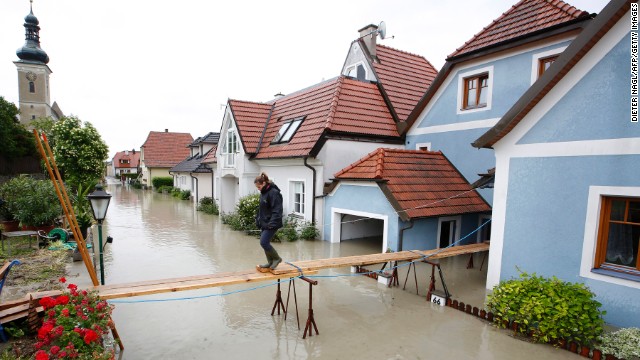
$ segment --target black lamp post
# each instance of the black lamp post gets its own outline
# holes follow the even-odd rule
[[[103,190],[102,185],[98,184],[93,192],[86,196],[90,202],[94,218],[98,223],[99,256],[100,265],[101,285],[105,284],[104,277],[103,250],[102,245],[102,223],[106,216],[111,197],[111,195]]]

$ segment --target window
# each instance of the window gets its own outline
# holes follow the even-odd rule
[[[224,153],[238,153],[237,137],[234,129],[230,129],[229,131],[228,129],[226,140],[224,144]]]
[[[470,77],[464,79],[464,92],[463,109],[473,109],[487,106],[488,82],[489,77],[487,73],[476,76]]]
[[[602,204],[595,260],[595,268],[640,276],[639,246],[640,238],[640,198],[610,197],[604,196],[602,200]]]
[[[358,79],[359,80],[365,80],[366,78],[366,70],[365,68],[362,64],[358,64],[347,68],[346,76],[347,76]]]
[[[555,56],[544,57],[546,58],[540,58],[538,61],[538,78],[550,67],[553,62],[555,62],[558,57],[558,55],[553,55]]]
[[[277,144],[289,142],[297,130],[304,119],[304,117],[300,117],[292,120],[289,120],[282,124],[282,125],[278,132],[274,138],[271,143],[273,144]]]
[[[29,92],[31,93],[35,93],[35,85],[33,81],[30,81],[29,84]]]
[[[293,204],[293,212],[297,214],[304,214],[304,199],[305,195],[304,190],[304,182],[298,181],[294,181],[296,182],[292,182],[292,190],[293,198],[292,196]]]

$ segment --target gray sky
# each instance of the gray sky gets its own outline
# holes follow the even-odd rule
[[[189,132],[194,138],[220,129],[223,113],[222,106],[228,98],[255,101],[268,101],[278,92],[288,94],[339,74],[351,42],[358,37],[357,30],[368,24],[387,23],[387,37],[381,44],[424,56],[439,70],[447,56],[514,4],[517,0],[421,0],[274,1],[130,0],[93,1],[79,0],[34,0],[33,10],[40,22],[41,45],[50,57],[52,101],[57,101],[64,113],[93,123],[109,146],[110,158],[118,151],[140,147],[150,131]],[[29,12],[29,0],[2,0],[0,8],[0,84],[0,96],[17,104],[18,100],[15,51],[24,44],[24,18]],[[606,4],[606,0],[567,0],[570,4],[587,11],[599,13]]]

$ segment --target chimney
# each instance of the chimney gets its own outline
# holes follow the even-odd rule
[[[136,151],[135,149],[132,149],[132,154],[135,155]]]
[[[359,30],[360,38],[363,42],[369,53],[373,58],[376,58],[376,45],[377,33],[378,25],[370,24]]]
[[[128,156],[129,155],[129,151],[127,150],[125,150],[125,156]]]
[[[165,129],[165,133],[169,132],[168,131],[168,129]]]

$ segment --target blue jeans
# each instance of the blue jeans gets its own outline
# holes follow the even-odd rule
[[[260,244],[265,251],[270,251],[274,250],[274,249],[270,243],[272,239],[277,231],[277,229],[263,229],[261,232],[260,240]]]

